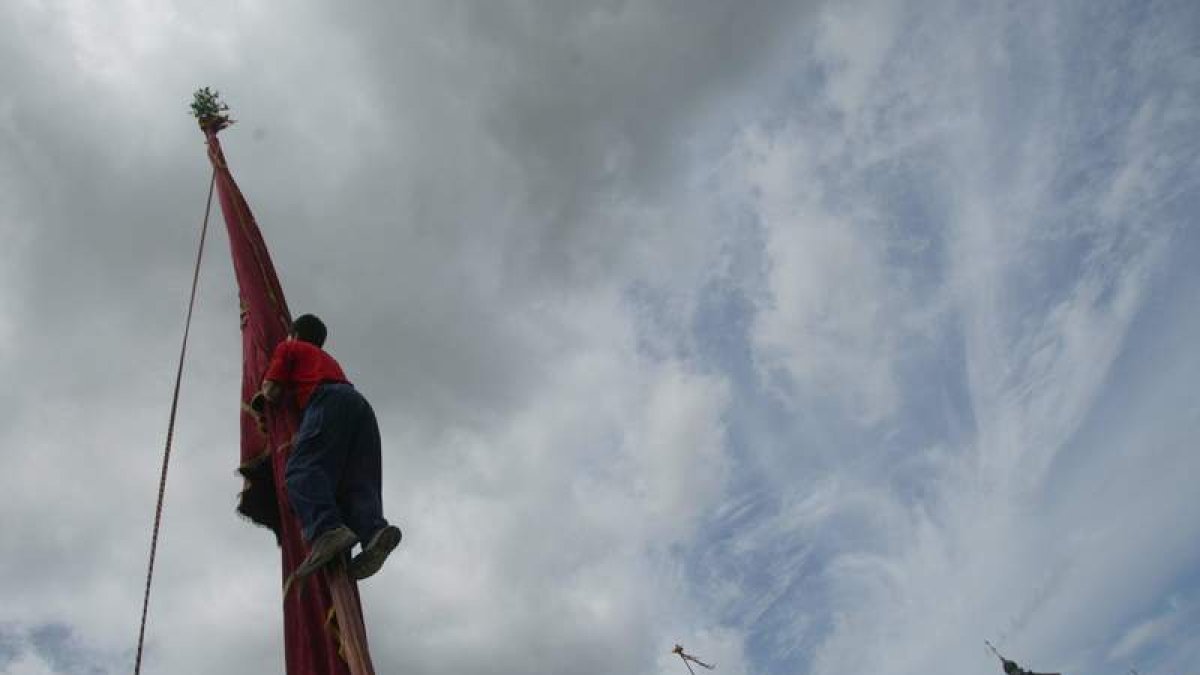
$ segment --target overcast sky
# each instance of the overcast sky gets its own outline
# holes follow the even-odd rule
[[[385,510],[406,538],[382,572],[361,586],[376,672],[415,674],[685,674],[669,650],[677,641],[727,675],[954,675],[1001,672],[984,639],[1027,667],[1073,675],[1194,673],[1200,660],[1200,311],[1200,6],[1190,0],[1024,2],[684,0],[565,2],[412,0],[404,3],[198,2],[12,0],[0,4],[0,375],[0,672],[10,675],[130,672],[171,391],[210,168],[188,104],[198,86],[218,88],[239,122],[222,135],[227,157],[268,241],[293,311],[321,314],[332,329],[328,347],[378,410],[385,442]],[[283,673],[279,560],[272,536],[235,516],[240,343],[237,300],[223,223],[216,219],[206,249],[178,420],[143,669],[146,673]]]

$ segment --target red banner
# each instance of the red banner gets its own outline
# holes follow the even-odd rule
[[[259,228],[228,167],[216,134],[226,123],[219,119],[201,125],[207,138],[209,158],[215,170],[216,189],[228,231],[240,301],[240,322],[243,341],[240,429],[241,437],[239,471],[246,480],[237,510],[252,521],[274,531],[282,553],[284,633],[288,675],[363,675],[373,673],[367,651],[357,586],[348,579],[343,565],[334,564],[298,583],[292,583],[292,572],[309,553],[301,535],[300,524],[289,504],[283,476],[300,413],[291,405],[268,406],[265,435],[247,404],[259,388],[274,347],[286,338],[291,320],[286,301]]]

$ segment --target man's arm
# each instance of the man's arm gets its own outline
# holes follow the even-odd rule
[[[290,351],[292,344],[292,339],[290,338],[278,344],[274,349],[260,389],[250,401],[250,407],[256,412],[260,413],[264,410],[267,403],[273,403],[277,401],[283,392],[284,386],[290,379],[291,362]]]
[[[282,386],[279,382],[268,379],[264,379],[261,390],[255,394],[250,403],[250,407],[257,412],[262,412],[266,404],[276,402],[283,390]]]

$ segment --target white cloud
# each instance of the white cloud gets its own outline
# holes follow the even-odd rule
[[[0,96],[0,370],[11,384],[0,398],[0,489],[10,500],[0,515],[0,622],[67,627],[82,651],[107,665],[130,659],[174,358],[207,169],[185,100],[195,85],[221,88],[242,121],[225,135],[226,148],[271,244],[294,310],[322,312],[333,326],[331,348],[377,407],[386,440],[386,504],[406,540],[383,573],[362,587],[375,660],[381,672],[678,672],[675,641],[727,672],[954,673],[996,666],[980,643],[989,636],[1025,665],[1084,672],[1131,655],[1184,664],[1196,641],[1159,611],[1197,559],[1190,450],[1198,416],[1189,396],[1196,374],[1191,212],[1196,110],[1189,9],[1162,3],[1135,15],[1082,2],[1034,8],[979,8],[948,1],[934,5],[858,2],[803,8],[794,3],[619,3],[533,8],[517,3],[359,8],[117,4],[103,16],[80,4],[5,5],[0,70],[11,84]],[[269,535],[233,517],[237,365],[236,301],[219,221],[214,224],[202,279],[151,609],[149,665],[167,672],[279,672],[282,667],[277,553]],[[55,669],[27,650],[8,669]]]
[[[428,636],[410,649],[439,651],[452,645],[468,654],[495,654],[498,660],[535,670],[556,669],[557,648],[544,653],[539,645],[560,644],[582,652],[584,658],[611,662],[613,668],[638,668],[635,655],[653,647],[656,620],[687,599],[670,570],[653,562],[674,542],[690,535],[700,513],[719,495],[725,464],[720,418],[725,396],[720,381],[686,373],[677,363],[654,364],[639,359],[618,303],[597,314],[604,301],[581,306],[564,338],[557,369],[521,411],[483,429],[452,428],[418,446],[416,439],[401,442],[408,452],[440,457],[420,475],[409,474],[400,456],[388,488],[411,544],[397,564],[405,573],[384,578],[382,595],[405,597],[426,609],[422,616],[409,615],[400,604],[381,610],[383,623],[401,622],[411,634]],[[602,653],[622,643],[638,647],[631,652]],[[387,651],[401,663],[413,664],[414,655]],[[447,626],[445,616],[460,617]]]
[[[1027,45],[1074,41],[1077,25],[1046,11],[1019,19],[1035,28],[1011,33],[1019,18],[1002,13],[977,22],[949,5],[909,16],[828,17],[816,42],[827,69],[803,102],[755,124],[741,137],[729,175],[732,195],[758,217],[763,233],[764,280],[752,335],[760,364],[781,365],[788,385],[806,395],[788,400],[789,410],[820,428],[774,469],[789,477],[773,486],[838,485],[826,508],[796,512],[777,504],[762,531],[805,543],[823,556],[776,578],[777,590],[747,583],[737,590],[763,604],[819,592],[826,633],[798,638],[811,648],[813,672],[950,672],[977,660],[982,638],[1005,639],[1035,659],[1061,659],[1087,635],[1109,634],[1137,601],[1138,587],[1126,584],[1127,569],[1138,568],[1147,583],[1166,584],[1192,554],[1179,551],[1162,528],[1134,536],[1100,521],[1170,523],[1187,498],[1178,484],[1160,484],[1167,503],[1156,509],[1138,501],[1126,511],[1083,494],[1057,495],[1063,479],[1109,480],[1122,464],[1111,459],[1121,442],[1151,444],[1150,454],[1179,452],[1150,441],[1164,416],[1177,432],[1195,423],[1173,409],[1101,423],[1097,410],[1116,398],[1137,397],[1113,379],[1147,348],[1136,323],[1179,231],[1166,210],[1184,165],[1169,148],[1176,130],[1146,124],[1159,116],[1143,107],[1117,119],[1101,119],[1089,104],[1094,92],[1077,87],[1076,54],[1028,52]],[[962,385],[971,425],[961,437],[940,437],[926,397],[942,380]],[[739,534],[737,560],[747,564],[771,550],[756,529]],[[1138,565],[1124,549],[1162,550],[1170,566]],[[861,52],[859,34],[892,36],[900,23],[913,31]],[[831,399],[841,403],[831,420],[806,411]],[[1099,125],[1107,135],[1103,148],[1083,142]],[[846,31],[854,21],[879,22],[869,30]],[[812,470],[833,475],[822,482],[805,478]],[[809,616],[791,619],[798,635]],[[759,376],[770,387],[770,367]]]
[[[35,655],[31,654],[26,654],[14,662],[9,664],[4,671],[6,675],[54,675],[55,671],[51,669],[50,665]]]
[[[1129,628],[1111,648],[1107,656],[1110,661],[1121,660],[1127,660],[1141,649],[1161,640],[1178,628],[1181,618],[1180,613],[1172,608],[1159,615],[1145,620]]]
[[[767,370],[780,361],[794,379],[810,389],[829,391],[840,397],[851,414],[871,423],[895,413],[899,394],[891,367],[904,326],[893,319],[906,309],[899,304],[904,300],[886,276],[881,242],[871,235],[879,219],[868,204],[848,205],[848,212],[830,212],[820,173],[804,158],[828,150],[811,146],[789,132],[770,140],[753,131],[745,140],[745,158],[739,170],[747,174],[745,190],[752,195],[752,206],[766,233],[768,289],[756,319],[754,340],[764,358],[761,366]]]
[[[900,11],[902,7],[899,3],[874,0],[861,0],[852,2],[834,3],[825,6],[819,16],[819,28],[814,39],[817,58],[832,70],[826,93],[830,102],[847,115],[857,115],[871,99],[871,93],[876,84],[883,65],[900,29]]]

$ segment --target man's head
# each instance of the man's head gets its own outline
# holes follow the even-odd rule
[[[312,344],[321,347],[324,345],[327,335],[327,329],[323,322],[317,317],[311,314],[305,314],[295,319],[292,323],[290,333],[295,338]]]

